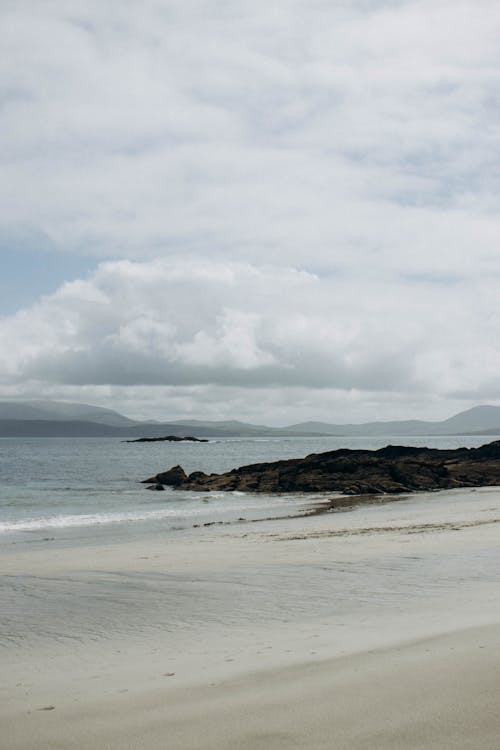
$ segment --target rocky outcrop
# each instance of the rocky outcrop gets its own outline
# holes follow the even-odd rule
[[[201,491],[216,490],[255,492],[339,492],[347,495],[412,492],[476,486],[500,485],[500,440],[478,448],[447,450],[399,446],[388,446],[377,451],[344,449],[311,455],[301,459],[293,459],[243,466],[222,474],[206,474],[200,471],[186,475],[182,467],[177,466],[147,479],[145,483],[171,486],[180,489]]]
[[[162,437],[151,437],[153,438],[142,437],[137,439],[121,441],[129,444],[130,443],[157,442],[161,442],[165,441],[172,442],[181,442],[185,441],[192,442],[208,442],[208,440],[206,439],[197,438],[192,436],[181,436],[170,435]]]

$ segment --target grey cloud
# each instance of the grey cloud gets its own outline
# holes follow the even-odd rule
[[[474,285],[409,283],[396,285],[381,280],[368,282],[343,276],[324,279],[289,268],[178,259],[140,263],[120,262],[103,264],[91,279],[64,284],[54,295],[41,299],[35,306],[0,320],[0,348],[11,353],[3,373],[5,382],[29,380],[66,385],[209,385],[257,388],[269,387],[379,391],[421,391],[451,393],[491,379],[500,360],[497,344],[498,316],[484,320],[484,309],[488,309],[498,290],[498,281],[483,287],[475,318],[461,305],[462,295],[473,293]]]
[[[56,356],[42,355],[24,370],[24,376],[29,379],[67,385],[158,385],[179,386],[202,385],[233,386],[242,388],[259,389],[267,387],[281,387],[334,388],[344,390],[354,389],[376,391],[392,391],[408,385],[411,380],[411,363],[402,361],[400,355],[392,354],[390,358],[375,355],[367,357],[364,362],[354,366],[341,356],[337,358],[334,352],[329,356],[317,352],[311,357],[297,357],[294,362],[281,367],[265,365],[250,369],[238,369],[230,365],[209,366],[191,365],[151,356],[143,356],[125,351],[109,351],[96,348],[85,351],[65,352]]]

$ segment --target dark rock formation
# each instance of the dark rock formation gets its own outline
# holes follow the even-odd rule
[[[167,485],[177,487],[185,484],[188,478],[181,466],[178,465],[165,472],[157,474],[157,475],[146,480],[143,483],[158,485]]]
[[[150,438],[144,437],[132,440],[126,440],[121,442],[129,443],[158,442],[167,441],[170,442],[180,442],[184,441],[197,442],[208,442],[208,440],[206,439],[197,438],[192,436],[181,436],[170,435],[162,437],[154,437]]]
[[[236,490],[250,492],[340,492],[347,495],[412,492],[476,486],[500,485],[500,440],[478,448],[464,448],[445,450],[399,446],[388,446],[377,451],[344,449],[311,455],[301,459],[293,459],[243,466],[222,474],[208,474],[198,471],[187,476],[180,465],[144,481],[149,484],[160,484],[188,490]]]

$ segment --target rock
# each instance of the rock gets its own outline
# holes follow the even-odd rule
[[[164,491],[165,489],[163,485],[158,483],[154,483],[156,484],[149,485],[146,489],[156,491]]]
[[[162,437],[155,437],[151,438],[143,437],[137,439],[121,441],[127,443],[159,442],[165,441],[174,442],[190,441],[191,442],[210,442],[206,439],[200,439],[195,437],[189,436],[179,436],[170,435]]]
[[[178,465],[165,472],[160,473],[143,481],[143,483],[152,484],[167,485],[175,487],[184,484],[188,478],[181,466]]]
[[[205,473],[200,471],[196,471],[192,473],[188,476],[188,481],[194,481],[199,480],[207,476],[206,475]]]
[[[445,450],[407,446],[387,446],[377,451],[344,449],[311,455],[301,459],[294,459],[243,466],[222,474],[208,474],[198,471],[187,476],[182,467],[177,466],[144,481],[149,484],[167,485],[181,489],[202,491],[213,490],[256,492],[340,492],[347,495],[399,493],[445,489],[456,487],[491,486],[500,485],[500,440],[474,449],[464,448]]]

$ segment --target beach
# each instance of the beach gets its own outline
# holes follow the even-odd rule
[[[500,631],[499,579],[500,575],[500,492],[487,489],[412,495],[398,502],[306,517],[223,525],[109,543],[59,545],[49,539],[36,549],[13,545],[2,548],[2,667],[0,712],[2,747],[14,750],[179,748],[232,748],[497,748],[500,722],[497,716]]]
[[[262,672],[199,687],[161,688],[130,692],[116,684],[116,696],[105,699],[90,694],[84,706],[72,706],[63,700],[62,705],[22,715],[10,715],[2,719],[4,748],[175,748],[184,749],[249,748],[256,750],[289,748],[468,748],[498,748],[498,702],[500,698],[498,682],[500,636],[497,626],[449,634],[384,650],[354,655],[324,662]]]

